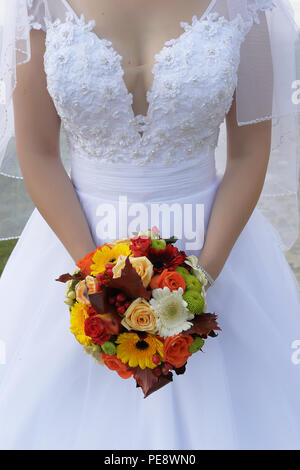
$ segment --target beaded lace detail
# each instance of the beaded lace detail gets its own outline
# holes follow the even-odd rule
[[[46,50],[44,59],[48,88],[69,140],[71,150],[75,155],[98,159],[102,162],[138,165],[168,165],[182,160],[199,158],[205,149],[216,148],[220,126],[231,106],[237,82],[237,76],[240,58],[240,47],[251,25],[244,22],[239,14],[232,22],[216,13],[211,13],[200,19],[194,16],[191,24],[182,22],[183,33],[177,38],[168,41],[155,57],[155,63],[152,70],[154,78],[151,90],[147,92],[148,111],[146,116],[135,116],[132,107],[133,97],[125,85],[121,56],[114,50],[110,41],[98,37],[94,32],[95,21],[86,22],[83,15],[78,19],[68,11],[65,21],[57,20],[53,22],[46,20]],[[253,9],[252,21],[259,21],[255,9],[257,2],[249,1],[249,8]],[[273,3],[267,0],[263,8],[270,8]]]

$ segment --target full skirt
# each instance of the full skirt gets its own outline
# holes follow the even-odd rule
[[[7,265],[0,282],[1,315],[0,320],[0,339],[6,347],[6,362],[0,366],[0,449],[287,449],[300,449],[300,367],[296,347],[300,339],[300,307],[297,283],[279,247],[277,236],[270,225],[259,212],[255,211],[238,240],[218,280],[208,292],[208,311],[218,313],[222,330],[216,339],[208,339],[203,353],[199,352],[189,359],[185,376],[174,376],[174,381],[145,399],[133,380],[123,380],[116,373],[98,365],[90,356],[86,355],[69,331],[69,313],[64,301],[65,287],[55,281],[59,274],[73,271],[74,263],[60,242],[35,209]]]

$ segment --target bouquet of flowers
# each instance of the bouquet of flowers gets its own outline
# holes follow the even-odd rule
[[[188,359],[192,354],[201,351],[208,336],[213,337],[217,336],[214,330],[220,330],[217,323],[217,316],[206,312],[205,287],[207,283],[205,276],[198,266],[196,256],[187,256],[185,252],[175,247],[176,238],[164,239],[160,237],[158,229],[154,228],[145,233],[141,232],[130,238],[104,244],[77,263],[78,268],[73,275],[65,274],[56,280],[67,283],[66,302],[70,310],[70,328],[72,333],[88,354],[92,355],[97,362],[118,373],[122,379],[134,378],[137,386],[142,388],[145,397],[173,380],[173,371],[178,375],[184,373]]]

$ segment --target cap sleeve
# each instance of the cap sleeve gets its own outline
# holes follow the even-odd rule
[[[47,8],[47,2],[44,0],[27,0],[28,6],[29,23],[31,29],[47,31],[46,30],[45,18],[46,18],[48,13]]]
[[[289,249],[297,237],[298,219],[297,191],[298,177],[298,158],[297,147],[300,143],[298,118],[299,114],[299,103],[292,99],[294,91],[293,84],[297,80],[296,57],[296,49],[298,41],[299,30],[294,20],[289,0],[227,0],[229,18],[238,22],[241,33],[240,59],[236,92],[237,122],[239,126],[256,124],[267,120],[272,122],[272,142],[270,158],[266,179],[260,203],[260,208],[277,229],[281,236],[281,242],[284,249]]]

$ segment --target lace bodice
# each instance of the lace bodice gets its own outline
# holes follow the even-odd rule
[[[94,22],[86,22],[83,16],[79,18],[69,10],[64,21],[45,19],[46,49],[44,60],[48,88],[67,135],[72,153],[109,163],[124,162],[134,165],[168,165],[181,160],[200,158],[201,149],[216,146],[220,126],[231,106],[236,87],[241,45],[252,24],[243,21],[239,14],[231,21],[215,12],[207,14],[200,18],[194,17],[191,23],[181,23],[183,30],[180,36],[167,42],[156,56],[153,71],[154,80],[151,90],[147,92],[148,111],[146,116],[135,116],[132,108],[133,96],[128,91],[124,81],[121,57],[110,42],[97,36],[93,30]],[[255,2],[249,2],[253,9],[252,22],[258,20]],[[271,7],[272,2],[266,1],[263,8]],[[31,25],[35,28],[42,27],[33,20]]]

